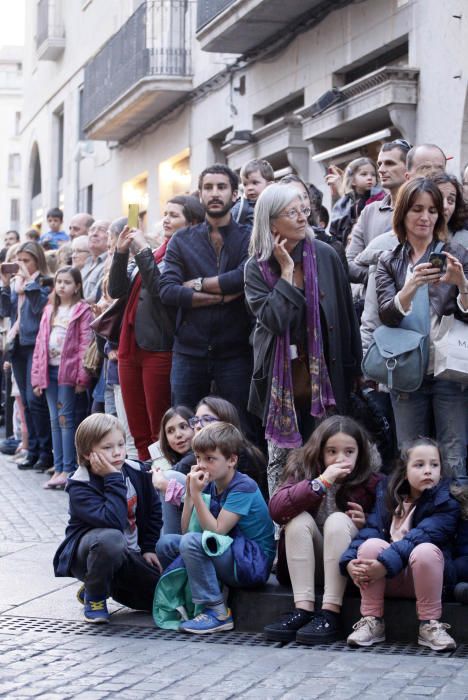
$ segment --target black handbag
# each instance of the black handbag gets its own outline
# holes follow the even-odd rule
[[[123,316],[128,299],[126,295],[115,300],[104,312],[91,322],[90,326],[96,335],[110,342],[118,344],[119,340]]]

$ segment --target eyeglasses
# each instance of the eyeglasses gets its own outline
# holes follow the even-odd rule
[[[77,249],[73,250],[71,255],[73,256],[79,254],[89,254],[89,250],[84,250]]]
[[[191,417],[188,422],[191,428],[194,429],[199,425],[203,427],[210,424],[210,423],[219,421],[219,418],[209,415],[205,415],[200,417],[196,416]]]
[[[295,208],[292,208],[286,211],[282,214],[280,214],[280,216],[284,216],[292,220],[297,218],[301,213],[304,217],[308,218],[312,210],[308,207],[301,207],[299,210]]]

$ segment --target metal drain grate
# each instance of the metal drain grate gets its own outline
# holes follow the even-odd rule
[[[93,636],[175,641],[208,644],[219,644],[243,646],[257,646],[273,648],[299,649],[303,652],[306,647],[295,642],[287,644],[266,641],[261,633],[239,632],[235,631],[209,635],[183,635],[176,631],[122,624],[112,622],[108,625],[93,626],[77,621],[48,620],[0,615],[0,634],[17,635],[29,632],[82,636]],[[416,644],[396,642],[384,642],[371,647],[350,648],[344,640],[330,644],[317,645],[309,648],[314,650],[363,654],[368,653],[387,655],[433,656],[440,658],[468,658],[468,644],[462,644],[453,652],[436,652]]]
[[[430,649],[413,643],[395,642],[384,642],[368,647],[349,647],[344,640],[330,644],[316,645],[310,648],[323,651],[335,651],[351,653],[371,653],[385,655],[402,655],[423,656],[450,657],[457,654],[453,652],[437,652]],[[294,642],[287,645],[287,649],[296,648],[304,649],[304,645]],[[465,654],[468,658],[468,646]]]
[[[118,624],[112,622],[108,625],[93,626],[82,622],[46,620],[34,618],[25,618],[1,615],[0,620],[0,634],[20,634],[26,632],[30,632],[84,636],[119,637],[123,638],[165,640],[199,643],[224,644],[247,646],[260,646],[274,648],[280,648],[282,644],[266,641],[261,633],[231,632],[215,635],[198,635],[182,634],[176,631]]]

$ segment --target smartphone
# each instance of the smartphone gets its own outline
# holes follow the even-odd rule
[[[128,209],[128,226],[130,229],[135,228],[139,228],[139,204],[129,204]]]
[[[429,262],[433,267],[438,269],[441,274],[445,273],[447,266],[447,257],[445,253],[441,252],[438,253],[432,252],[429,257]]]
[[[2,274],[15,274],[19,271],[19,267],[18,263],[8,263],[4,262],[3,264],[2,262],[0,269]]]

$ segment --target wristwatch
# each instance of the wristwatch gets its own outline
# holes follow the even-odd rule
[[[314,479],[310,481],[310,483],[311,489],[316,493],[325,493],[326,489],[323,483],[318,479]]]
[[[203,287],[203,278],[201,277],[194,279],[193,289],[198,292],[201,292]]]

